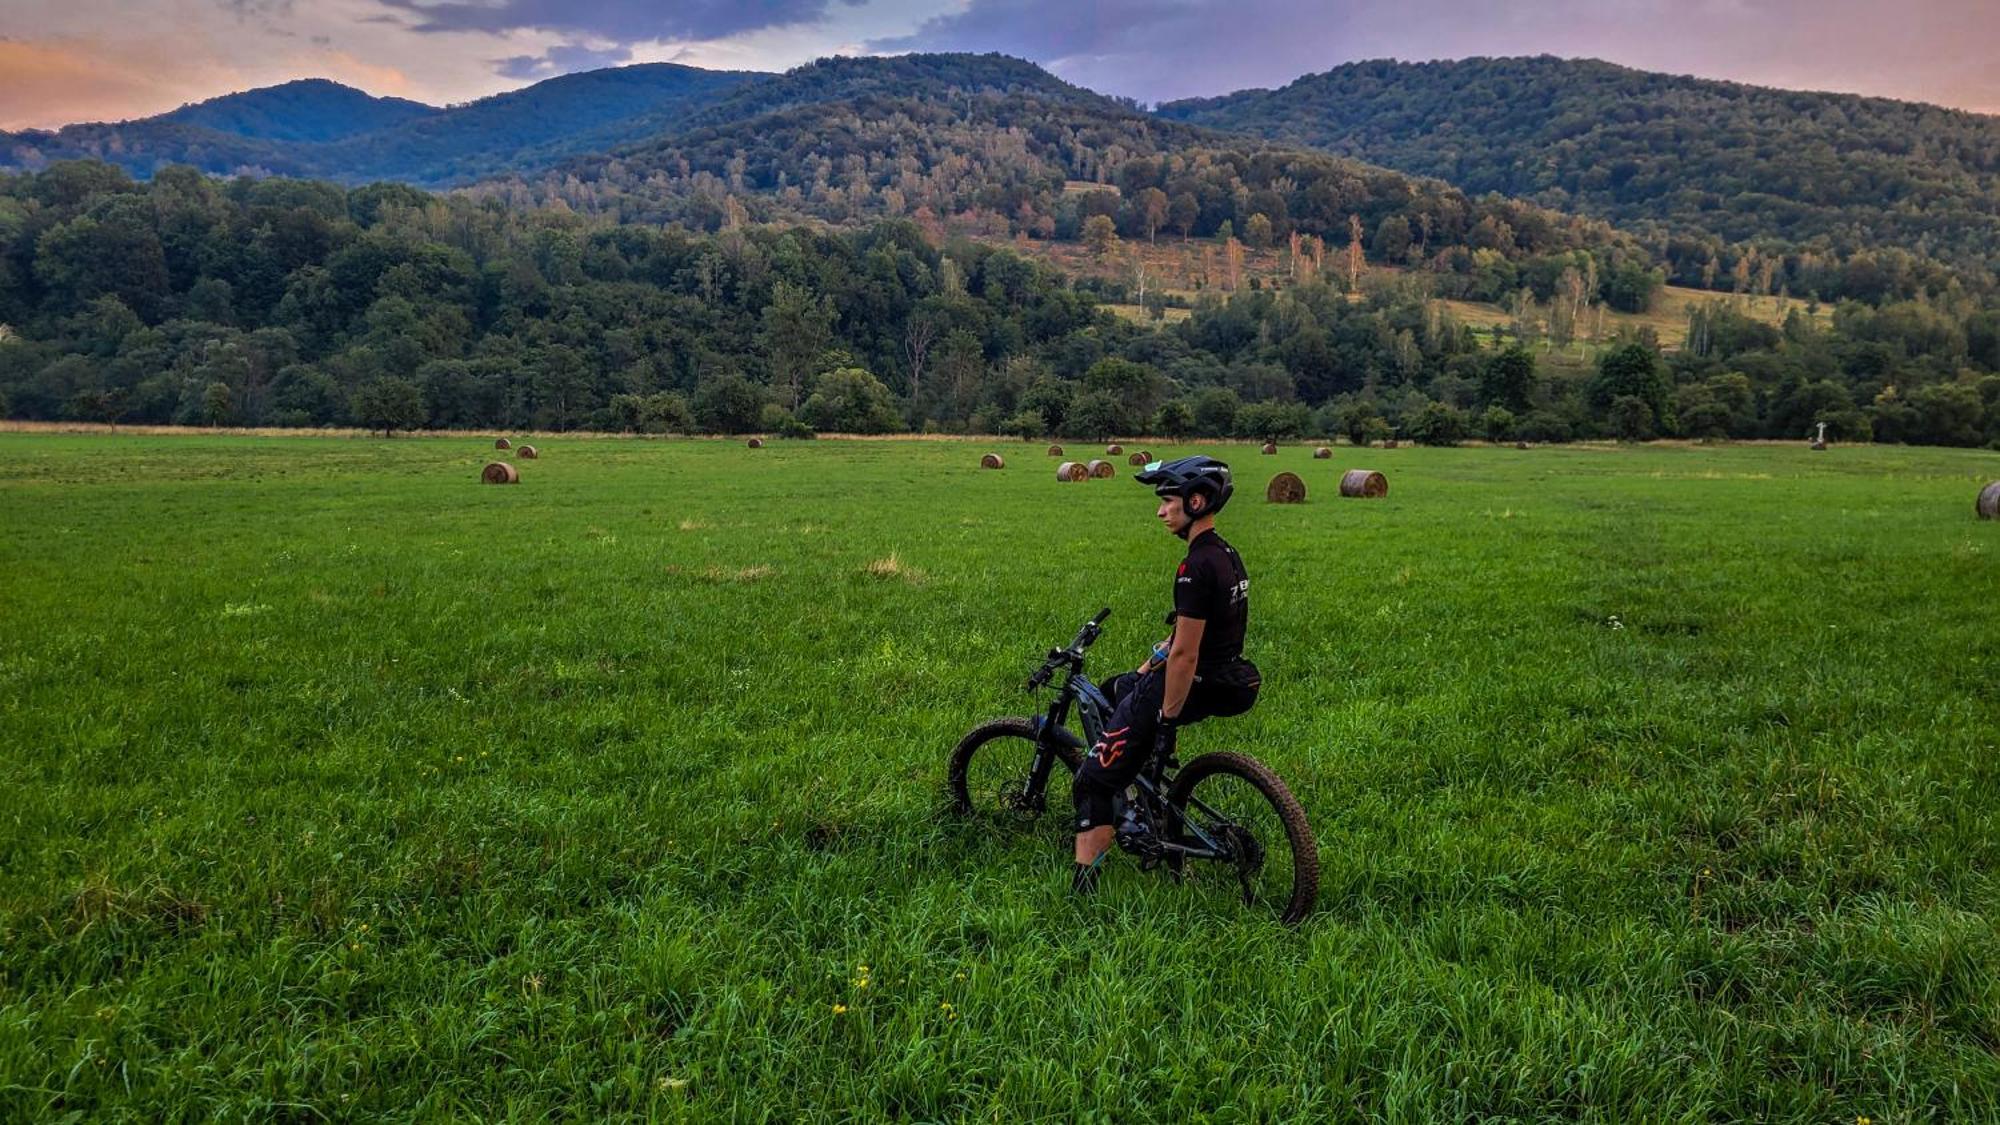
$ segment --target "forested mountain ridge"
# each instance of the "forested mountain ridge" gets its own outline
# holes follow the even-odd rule
[[[690,118],[686,128],[605,156],[578,157],[544,173],[496,180],[471,190],[519,206],[558,206],[618,221],[720,230],[748,221],[916,219],[927,227],[986,238],[1211,239],[1214,284],[1233,290],[1231,249],[1284,247],[1299,279],[1339,269],[1358,229],[1360,256],[1421,265],[1441,294],[1495,301],[1527,287],[1547,299],[1564,271],[1573,268],[1609,301],[1642,308],[1660,282],[1643,247],[1605,224],[1499,198],[1472,199],[1446,183],[1152,117],[1133,105],[1069,85],[1030,64],[997,55],[919,55],[821,61],[753,85]]]
[[[51,132],[0,133],[0,167],[34,169],[61,159],[103,159],[142,177],[179,163],[213,175],[258,174],[320,178],[349,183],[389,180],[432,186],[466,182],[505,171],[539,168],[578,153],[597,152],[658,133],[762,74],[700,69],[661,62],[566,75],[458,106],[436,109],[394,99],[379,99],[337,84],[314,80],[230,95],[153,118],[114,124],[82,124]]]
[[[1832,293],[1788,273],[1812,270],[1815,258],[1858,262],[1837,288],[1840,294],[1872,299],[1939,282],[1898,253],[1949,263],[1974,284],[2000,263],[2000,118],[1883,98],[1784,90],[1640,71],[1593,60],[1567,60],[1544,56],[1417,63],[1357,61],[1282,87],[1162,104],[1156,112],[1168,119],[1240,131],[1446,180],[1471,193],[1495,192],[1660,233],[1671,280],[1696,286],[1730,282],[1746,246],[1762,245],[1737,288],[1756,288],[1766,262],[1773,263],[1772,284]]]
[[[1145,221],[1145,176],[1106,169],[1163,160],[1169,171],[1152,183],[1179,205],[1178,171],[1220,159],[1290,162],[1304,174],[1241,175],[1226,206],[1196,190],[1191,234],[1214,234],[1226,219],[1240,238],[1251,215],[1265,213],[1281,243],[1294,231],[1343,246],[1358,216],[1369,253],[1434,270],[1436,249],[1541,254],[1552,244],[1535,232],[1511,250],[1504,236],[1433,237],[1455,212],[1478,212],[1488,192],[1517,199],[1503,235],[1529,228],[1584,229],[1556,212],[1615,223],[1639,239],[1590,233],[1581,243],[1643,245],[1669,281],[1700,288],[1875,301],[1962,286],[1989,292],[2000,253],[2000,119],[1881,99],[1772,90],[1550,58],[1351,64],[1283,87],[1160,106],[1156,114],[1062,81],[1031,63],[996,55],[942,54],[822,60],[781,75],[710,72],[658,63],[581,73],[344,137],[315,97],[367,97],[331,84],[298,83],[216,100],[146,121],[70,127],[57,133],[0,134],[0,165],[33,170],[62,157],[104,158],[142,176],[176,162],[213,174],[278,174],[357,183],[386,179],[437,187],[492,181],[482,192],[715,230],[732,207],[760,219],[893,216],[904,211],[973,218],[994,233],[1056,231],[1068,238],[1103,203],[1077,199],[1077,183],[1107,183],[1126,193],[1110,211],[1123,233],[1181,229],[1174,217]],[[1401,206],[1392,196],[1435,197],[1436,187],[1390,188],[1381,167],[1439,179],[1471,202]],[[1269,188],[1286,197],[1287,220],[1243,195]],[[1377,165],[1311,163],[1301,147]],[[1441,272],[1466,276],[1476,267],[1460,257]],[[1489,301],[1506,278],[1487,278],[1478,287]],[[1325,185],[1364,180],[1359,192]]]
[[[828,56],[746,84],[706,109],[691,114],[678,127],[683,131],[739,123],[769,113],[867,98],[922,98],[938,100],[985,95],[1024,95],[1104,112],[1144,116],[1135,101],[1114,98],[1067,82],[1030,61],[996,53],[925,53],[876,57]]]
[[[277,141],[323,142],[339,140],[439,114],[439,108],[407,99],[372,96],[363,91],[324,79],[304,79],[227,95],[188,105],[149,120],[179,123],[248,138]]]

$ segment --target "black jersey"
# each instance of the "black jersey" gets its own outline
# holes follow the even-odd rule
[[[1239,554],[1211,528],[1190,542],[1187,556],[1180,564],[1173,583],[1176,615],[1206,622],[1198,655],[1198,669],[1214,669],[1240,661],[1247,627],[1248,605],[1248,578]]]

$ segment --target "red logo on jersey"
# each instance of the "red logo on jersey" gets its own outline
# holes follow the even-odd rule
[[[1184,561],[1179,564],[1177,571],[1177,577],[1185,576],[1187,571],[1187,563]]]

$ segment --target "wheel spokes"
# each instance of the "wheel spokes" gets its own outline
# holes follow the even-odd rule
[[[980,745],[965,764],[964,792],[974,815],[997,823],[1023,825],[1038,821],[1047,810],[1050,783],[1045,783],[1041,794],[1029,794],[1036,746],[1032,741],[1017,737],[999,737]]]
[[[1206,884],[1212,888],[1225,886],[1246,905],[1268,904],[1281,909],[1292,899],[1295,863],[1290,840],[1279,812],[1256,787],[1239,778],[1221,774],[1203,779],[1184,809],[1183,834],[1190,844],[1213,845],[1221,854],[1207,861],[1212,870]],[[1191,884],[1196,865],[1189,866]]]

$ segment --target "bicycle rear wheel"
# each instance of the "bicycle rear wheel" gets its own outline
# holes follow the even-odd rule
[[[1032,789],[1032,767],[1036,749],[1036,721],[1025,717],[1009,717],[988,722],[968,733],[952,752],[948,772],[948,786],[953,807],[961,816],[1000,825],[1024,825],[1040,819],[1052,803],[1060,810],[1066,807],[1070,782],[1080,763],[1073,746],[1053,738],[1046,741],[1052,758],[1038,793]]]
[[[1308,916],[1317,898],[1319,875],[1317,847],[1302,807],[1279,777],[1255,758],[1223,751],[1195,758],[1175,777],[1168,794],[1175,836],[1192,845],[1217,846],[1228,853],[1227,858],[1184,864],[1184,877],[1192,886],[1238,895],[1246,904],[1274,909],[1282,923],[1294,926]]]

